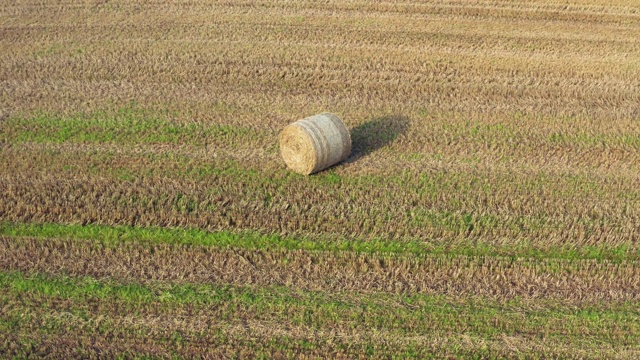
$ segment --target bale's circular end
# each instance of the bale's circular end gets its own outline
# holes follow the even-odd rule
[[[317,152],[315,148],[313,138],[303,129],[295,124],[291,124],[282,131],[279,139],[281,155],[287,166],[293,171],[304,175],[308,175],[312,173],[316,167],[317,163]]]

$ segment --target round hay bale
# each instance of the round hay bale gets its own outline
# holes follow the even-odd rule
[[[320,171],[346,159],[351,152],[351,138],[348,130],[338,116],[328,113],[323,113],[296,121],[284,128],[279,137],[281,155],[286,164],[291,170],[304,175],[308,175]]]

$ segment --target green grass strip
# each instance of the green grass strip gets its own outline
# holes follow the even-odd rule
[[[338,238],[332,239],[297,237],[290,237],[247,231],[238,233],[227,231],[210,232],[198,229],[170,228],[151,227],[141,228],[126,226],[109,226],[93,224],[77,225],[18,223],[0,222],[0,235],[18,237],[55,238],[66,238],[97,241],[107,246],[116,246],[125,242],[132,242],[189,245],[194,246],[207,246],[225,248],[239,248],[252,250],[261,249],[279,249],[296,250],[371,253],[425,256],[493,256],[519,258],[554,259],[564,259],[575,260],[586,259],[607,260],[616,262],[640,260],[640,250],[627,244],[608,246],[558,247],[536,248],[524,242],[519,245],[500,246],[478,243],[445,243],[433,241],[411,240],[395,240],[377,239],[369,240]]]
[[[99,111],[91,113],[80,113],[69,116],[65,116],[49,113],[43,113],[28,117],[16,117],[8,119],[0,125],[0,139],[12,143],[29,142],[46,143],[50,142],[57,143],[69,142],[78,143],[115,143],[128,144],[151,143],[192,144],[202,145],[211,140],[220,141],[232,141],[240,139],[245,142],[249,139],[256,139],[262,136],[259,132],[251,129],[225,125],[194,123],[183,124],[171,122],[166,114],[151,112],[129,107],[125,107],[116,111]]]
[[[604,342],[611,340],[626,344],[640,334],[640,308],[636,302],[602,307],[593,304],[581,307],[538,300],[535,307],[517,300],[501,303],[482,298],[450,299],[440,295],[400,295],[380,293],[368,294],[331,294],[278,287],[248,287],[224,285],[166,284],[161,283],[148,285],[99,280],[89,277],[75,278],[63,276],[55,277],[39,274],[0,271],[0,286],[3,302],[17,304],[26,301],[40,300],[39,307],[50,303],[43,300],[73,300],[79,316],[87,318],[83,303],[95,304],[97,299],[103,304],[112,304],[112,308],[132,313],[145,308],[153,308],[168,314],[174,309],[184,306],[205,308],[212,315],[221,320],[232,321],[244,316],[270,321],[281,321],[318,328],[350,328],[377,329],[411,334],[436,332],[443,333],[463,331],[469,334],[475,334],[489,339],[502,333],[521,331],[545,333],[545,336],[572,336],[578,339],[586,334]],[[619,332],[611,339],[610,330],[614,328]],[[56,301],[51,301],[51,306],[58,306]]]

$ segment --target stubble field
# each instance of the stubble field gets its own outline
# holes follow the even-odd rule
[[[69,357],[340,358],[639,358],[640,353],[640,3],[631,0],[513,1],[374,1],[370,0],[286,1],[23,1],[1,2],[0,8],[0,355]],[[278,155],[277,134],[288,123],[325,110],[339,114],[351,131],[355,151],[346,162],[309,178],[290,173]]]

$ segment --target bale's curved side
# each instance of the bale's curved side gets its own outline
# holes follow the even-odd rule
[[[336,126],[340,129],[341,136],[343,143],[343,149],[342,153],[338,162],[344,161],[350,156],[352,148],[352,142],[349,130],[347,128],[343,122],[336,116],[334,122],[336,122]]]
[[[348,129],[336,115],[328,113],[323,113],[299,120],[286,127],[280,135],[280,145],[282,157],[289,168],[296,172],[307,175],[324,169],[346,159],[351,151],[351,139]]]

